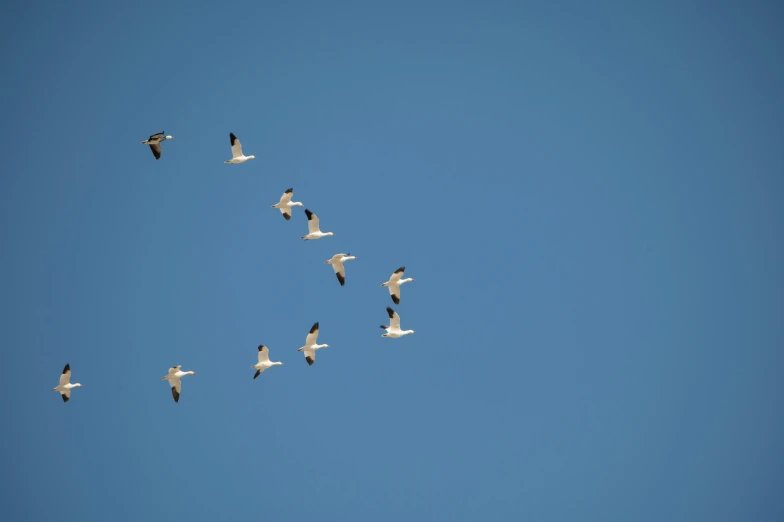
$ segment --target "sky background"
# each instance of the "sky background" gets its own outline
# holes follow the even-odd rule
[[[0,335],[4,364],[0,459],[0,517],[10,521],[304,520],[383,521],[779,521],[784,519],[783,300],[784,10],[777,2],[326,2],[236,2],[225,3],[6,2],[0,10],[2,115],[0,169]],[[402,339],[380,338],[391,298],[381,284],[401,265],[415,281],[402,288],[401,325],[417,332]],[[287,223],[272,206],[288,187],[336,236],[309,242],[303,208]],[[310,368],[296,350],[317,320],[324,349]],[[82,386],[66,405],[52,390],[66,362]],[[198,373],[184,378],[179,405],[160,377],[175,364]],[[284,364],[252,380],[258,343]],[[325,261],[338,251],[353,253],[343,288]],[[231,131],[257,160],[226,166]],[[160,130],[172,135],[158,162],[140,142]]]

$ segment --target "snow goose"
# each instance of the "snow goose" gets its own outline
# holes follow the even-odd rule
[[[386,326],[382,325],[381,328],[386,330],[386,333],[382,334],[382,337],[397,338],[410,334],[414,334],[415,330],[400,330],[400,316],[390,307],[386,307],[390,320],[390,325]]]
[[[66,364],[61,375],[59,379],[59,385],[51,391],[59,391],[62,397],[63,402],[68,402],[70,399],[71,388],[80,387],[83,385],[81,383],[77,383],[71,384],[70,381],[71,372],[70,365]]]
[[[269,358],[269,349],[263,345],[258,345],[258,363],[252,366],[252,368],[257,370],[253,378],[255,379],[263,372],[267,369],[273,366],[278,365],[283,365],[283,362],[271,362]]]
[[[181,378],[186,375],[195,375],[195,371],[180,371],[181,365],[177,365],[169,369],[168,374],[162,377],[161,380],[168,380],[171,387],[173,399],[177,403],[180,397],[181,385]]]
[[[344,286],[345,282],[345,269],[343,265],[344,262],[350,260],[354,260],[357,258],[355,256],[351,256],[350,253],[346,254],[340,253],[335,255],[330,259],[326,261],[325,260],[325,264],[331,264],[335,272],[337,278],[341,286]]]
[[[297,350],[303,352],[308,365],[313,365],[315,361],[315,352],[319,349],[329,347],[329,344],[317,344],[317,340],[319,333],[319,324],[317,321],[312,327],[308,335],[307,334],[305,345]]]
[[[255,159],[255,155],[246,156],[243,154],[241,144],[239,139],[232,133],[230,133],[230,139],[232,154],[232,158],[223,162],[226,164],[240,164],[246,161],[251,159]]]
[[[392,299],[395,304],[400,304],[400,285],[405,283],[415,281],[411,278],[401,279],[406,267],[403,266],[395,271],[387,282],[381,284],[382,287],[386,286],[389,290]]]
[[[334,236],[333,232],[321,232],[320,230],[318,217],[308,209],[305,209],[305,212],[308,219],[308,224],[309,234],[300,237],[305,240],[313,240],[328,236]]]
[[[290,220],[291,216],[291,208],[295,206],[303,206],[303,203],[299,202],[292,202],[291,199],[293,195],[293,188],[288,188],[281,197],[279,203],[272,205],[272,208],[279,208],[283,216],[286,220]]]
[[[161,143],[166,140],[170,140],[174,137],[170,135],[165,135],[164,131],[150,136],[148,140],[141,142],[141,144],[145,144],[149,145],[156,160],[160,159],[161,155]]]

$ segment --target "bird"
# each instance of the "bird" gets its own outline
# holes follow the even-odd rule
[[[281,197],[279,203],[272,205],[272,208],[279,208],[283,216],[286,220],[290,220],[291,216],[291,208],[295,206],[305,206],[300,202],[292,202],[291,199],[293,195],[293,188],[288,188]]]
[[[319,322],[315,322],[306,338],[305,345],[297,350],[303,352],[308,365],[313,365],[315,361],[315,354],[316,350],[329,347],[329,344],[317,344],[317,340],[319,333]]]
[[[321,232],[319,226],[319,220],[317,216],[309,210],[305,208],[305,213],[308,219],[308,224],[309,234],[300,237],[305,240],[313,240],[328,236],[334,236],[333,232]]]
[[[381,328],[386,330],[386,333],[382,334],[382,337],[397,338],[410,334],[414,334],[415,330],[400,330],[400,316],[390,307],[386,307],[390,320],[390,326],[381,325]]]
[[[70,381],[71,372],[70,365],[66,364],[61,375],[59,379],[59,385],[51,390],[54,391],[59,391],[62,397],[63,402],[68,402],[70,399],[71,389],[82,386],[82,383],[77,383],[71,384]]]
[[[172,393],[175,403],[179,401],[181,386],[181,378],[186,375],[195,375],[195,371],[180,371],[181,365],[177,365],[169,369],[168,374],[162,377],[161,380],[168,380],[171,387]]]
[[[273,366],[278,365],[283,365],[283,362],[273,362],[269,360],[269,349],[263,345],[258,345],[258,363],[250,367],[257,370],[253,378],[255,379],[265,370]]]
[[[347,254],[340,253],[335,255],[330,259],[326,261],[325,260],[325,264],[331,264],[335,272],[337,278],[341,286],[344,286],[345,282],[345,269],[343,265],[344,262],[350,260],[354,260],[357,258],[349,253]]]
[[[414,281],[413,278],[400,279],[405,272],[405,266],[399,268],[393,273],[388,281],[380,285],[388,287],[392,300],[396,305],[400,303],[400,285],[405,283]]]
[[[160,159],[161,155],[161,143],[166,140],[170,140],[174,137],[170,135],[165,135],[164,131],[150,136],[148,140],[141,142],[141,144],[147,144],[149,145],[156,160]]]
[[[241,144],[239,139],[232,133],[230,133],[230,140],[232,152],[232,158],[223,162],[226,164],[240,164],[246,161],[251,159],[255,159],[255,155],[246,156],[243,154]]]

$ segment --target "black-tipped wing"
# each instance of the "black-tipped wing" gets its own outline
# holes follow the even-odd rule
[[[306,338],[306,346],[310,346],[316,344],[319,333],[319,324],[317,321],[312,327],[309,332]]]
[[[66,364],[61,375],[59,379],[59,383],[61,386],[69,383],[70,382],[71,372],[70,365]]]
[[[69,396],[63,393],[61,396],[63,400],[63,402],[67,403],[70,400]]]
[[[344,286],[345,282],[345,277],[340,273],[342,272],[336,272],[336,276],[341,286]]]
[[[253,378],[254,380],[262,373],[261,370],[257,370],[256,373],[255,373]]]
[[[180,381],[178,380],[170,380],[172,395],[175,402],[176,403],[178,403],[180,395],[181,385]]]
[[[232,154],[233,158],[235,158],[243,156],[241,144],[239,139],[232,133],[230,133],[230,138]]]
[[[393,301],[396,305],[399,305],[400,301],[400,298],[398,294],[397,296],[395,292],[391,287],[390,290],[390,294]],[[398,291],[399,293],[399,288]]]
[[[399,281],[403,274],[405,270],[405,266],[399,268],[394,272],[390,278],[390,282],[395,282]]]
[[[309,366],[314,364],[315,360],[315,358],[311,356],[306,356],[306,360]]]
[[[291,213],[290,209],[285,208],[281,208],[280,210],[284,219],[288,221],[289,220],[291,219]]]
[[[400,317],[391,307],[387,307],[387,311],[390,319],[390,329],[396,330],[400,328]]]
[[[161,155],[161,147],[160,143],[156,143],[154,144],[150,144],[150,148],[156,160],[160,159]]]

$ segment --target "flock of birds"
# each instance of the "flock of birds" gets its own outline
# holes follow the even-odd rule
[[[317,350],[329,347],[329,344],[318,344],[319,322],[314,323],[306,337],[305,344],[296,351],[303,352],[306,361],[309,366],[314,364]],[[161,379],[169,382],[175,404],[179,401],[181,390],[181,379],[187,375],[195,375],[195,371],[181,371],[181,364],[170,368]],[[414,278],[403,278],[405,267],[399,267],[382,286],[388,288],[392,301],[398,306],[400,302],[400,286],[405,283],[412,282]],[[381,326],[385,331],[382,337],[399,338],[416,332],[413,330],[401,330],[400,317],[391,307],[386,307],[390,324]],[[71,373],[70,364],[66,364],[60,376],[59,383],[52,391],[60,392],[63,402],[69,402],[73,388],[82,387],[82,383],[70,383]],[[345,285],[346,274],[344,263],[357,258],[349,254],[338,253],[323,263],[331,265],[341,286]],[[332,236],[334,232],[321,232],[317,215],[306,208],[305,212],[308,222],[308,233],[300,237],[305,240],[314,240]],[[292,216],[292,208],[298,206],[304,207],[303,203],[292,201],[293,188],[289,188],[283,194],[278,202],[271,207],[278,208],[287,222]],[[258,345],[258,362],[250,368],[257,370],[252,378],[255,379],[270,367],[284,364],[270,360],[268,346]],[[241,164],[251,159],[255,159],[255,155],[245,156],[239,139],[230,132],[232,158],[223,163],[228,164]],[[162,152],[161,143],[174,137],[162,132],[151,136],[140,144],[149,145],[156,160],[160,159]]]

